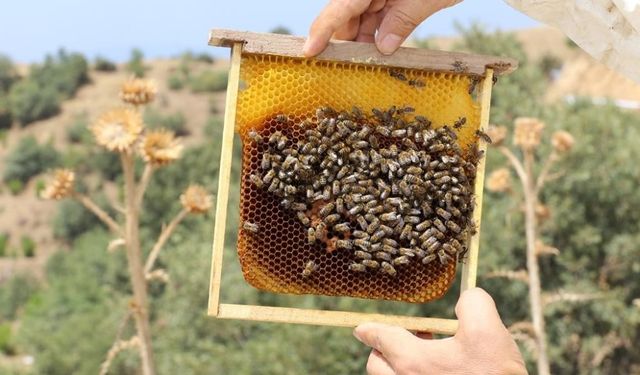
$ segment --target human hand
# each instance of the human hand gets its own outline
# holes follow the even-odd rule
[[[375,323],[364,323],[354,329],[354,336],[360,341],[373,348],[367,364],[367,371],[370,375],[469,374],[488,374],[503,375],[527,374],[524,362],[516,344],[502,322],[493,300],[485,291],[479,288],[475,288],[463,292],[454,310],[459,320],[459,328],[454,337],[436,340],[422,339],[401,328]]]
[[[390,54],[396,51],[413,30],[424,20],[439,10],[452,6],[463,0],[330,0],[329,4],[324,8],[312,24],[309,35],[303,49],[304,55],[310,57],[319,54],[326,46],[332,36],[337,39],[374,43],[382,54]]]

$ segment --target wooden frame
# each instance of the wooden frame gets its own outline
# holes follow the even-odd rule
[[[209,45],[231,47],[231,60],[227,91],[221,153],[215,224],[214,231],[210,292],[208,314],[216,318],[348,327],[354,327],[363,322],[377,322],[400,326],[410,330],[454,335],[458,326],[458,320],[421,317],[376,314],[345,311],[331,311],[265,306],[226,304],[220,302],[220,294],[223,256],[235,127],[236,108],[239,85],[241,56],[242,52],[302,57],[303,38],[290,36],[221,30],[213,30],[210,35]],[[416,49],[402,48],[392,56],[381,55],[372,44],[350,42],[331,42],[328,48],[316,58],[323,60],[342,61],[346,62],[455,72],[461,65],[465,67],[464,73],[481,76],[480,99],[481,112],[479,129],[483,130],[488,126],[491,93],[494,75],[509,73],[517,68],[517,64],[513,59]],[[462,265],[461,292],[476,286],[485,163],[486,158],[482,158],[477,167],[477,175],[474,188],[477,205],[472,216],[478,226],[478,231],[470,240],[467,262]],[[486,152],[486,145],[481,142],[480,149]]]

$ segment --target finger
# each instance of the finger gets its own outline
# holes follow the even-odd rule
[[[506,329],[501,320],[494,301],[489,294],[482,289],[478,288],[474,288],[466,291],[462,294],[455,308],[455,313],[459,320],[459,329],[455,336],[463,335],[476,338],[479,334],[495,332],[496,329]]]
[[[366,366],[367,374],[370,375],[395,375],[395,372],[385,358],[379,352],[374,349],[371,352]]]
[[[334,33],[332,37],[335,39],[344,40],[354,40],[358,33],[360,22],[360,16],[355,16],[350,19],[343,25],[337,29]]]
[[[372,0],[370,5],[369,6],[366,11],[368,13],[376,13],[383,9],[386,4],[387,0]]]
[[[406,357],[408,352],[406,349],[420,346],[420,340],[408,331],[402,328],[378,323],[364,323],[354,329],[354,336],[364,344],[373,348],[380,352],[389,363],[392,364]]]
[[[312,24],[308,38],[303,48],[304,55],[309,57],[314,56],[321,52],[326,46],[332,35],[342,26],[348,22],[351,18],[356,17],[364,13],[370,4],[370,0],[331,0],[329,4],[324,8]]]
[[[428,17],[439,10],[458,3],[461,0],[438,0],[426,1],[398,0],[386,6],[386,13],[380,25],[378,36],[376,43],[381,53],[388,54],[395,52],[414,29],[423,21]]]
[[[364,13],[360,18],[361,20],[359,28],[358,33],[355,39],[356,41],[360,42],[375,43],[375,34],[378,27],[380,21],[380,17],[378,13]]]

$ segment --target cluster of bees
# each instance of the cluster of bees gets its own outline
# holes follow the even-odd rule
[[[324,243],[327,252],[340,251],[352,259],[349,269],[357,273],[382,272],[394,276],[415,261],[426,266],[434,261],[445,265],[465,257],[467,238],[476,231],[471,216],[474,206],[473,184],[476,172],[475,166],[481,153],[474,149],[463,151],[456,142],[457,136],[453,129],[447,126],[434,129],[427,118],[415,114],[413,107],[374,109],[369,115],[357,108],[340,112],[325,107],[317,110],[316,119],[294,123],[285,115],[277,115],[276,120],[284,131],[265,130],[262,135],[255,131],[249,132],[248,137],[261,151],[261,173],[248,176],[252,184],[277,196],[283,209],[289,210],[306,228],[309,244]],[[312,261],[308,261],[301,272],[303,277],[309,277],[318,266]],[[300,126],[303,134],[299,139],[289,139],[287,129]],[[261,228],[245,220],[243,229],[257,234]],[[458,129],[465,125],[467,119],[460,118],[451,126]]]

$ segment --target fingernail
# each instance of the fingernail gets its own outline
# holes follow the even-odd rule
[[[378,44],[378,49],[382,54],[389,55],[396,51],[402,42],[402,38],[398,35],[394,34],[388,34],[384,36]]]
[[[357,326],[353,331],[353,335],[358,341],[362,342],[362,339],[359,332],[358,332],[359,330]]]

